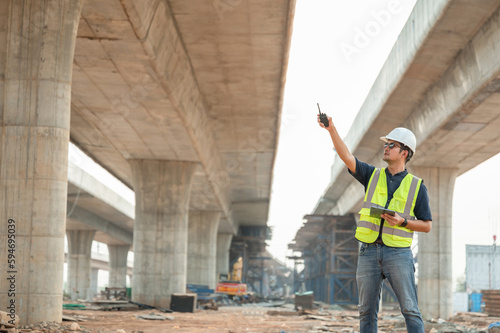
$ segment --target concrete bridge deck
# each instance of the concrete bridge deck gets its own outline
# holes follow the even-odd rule
[[[132,203],[125,197],[112,188],[96,178],[77,164],[81,161],[76,152],[71,154],[68,163],[68,192],[67,213],[66,230],[96,230],[94,240],[111,245],[128,245],[132,247],[135,212],[135,203]]]

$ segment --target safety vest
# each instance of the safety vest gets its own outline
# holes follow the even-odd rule
[[[379,218],[370,216],[370,207],[375,206],[381,208],[385,208],[388,197],[387,179],[385,171],[385,167],[381,169],[375,169],[368,184],[364,199],[363,208],[359,211],[360,217],[357,227],[355,237],[359,240],[366,243],[374,243],[379,234],[382,218]],[[418,193],[422,180],[409,173],[403,178],[398,189],[394,192],[393,197],[387,208],[396,211],[398,215],[409,220],[415,220],[414,209]],[[412,243],[414,231],[398,225],[392,226],[385,222],[382,231],[382,239],[385,245],[393,247],[409,247]]]

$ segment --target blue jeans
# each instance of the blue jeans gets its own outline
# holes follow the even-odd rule
[[[371,332],[377,332],[377,321],[382,284],[384,277],[388,280],[399,302],[406,323],[407,331],[411,333],[417,332],[424,333],[424,323],[418,307],[417,292],[415,283],[414,266],[412,252],[410,248],[394,248],[379,244],[368,244],[362,243],[359,252],[356,278],[357,280],[359,300],[360,328],[360,333]]]

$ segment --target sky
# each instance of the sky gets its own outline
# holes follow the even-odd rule
[[[285,91],[284,103],[277,157],[275,163],[268,225],[273,228],[273,237],[267,249],[280,261],[286,262],[286,256],[291,254],[287,247],[303,223],[303,216],[312,212],[330,180],[330,172],[335,154],[328,133],[316,123],[317,103],[321,104],[321,110],[331,116],[341,136],[346,137],[354,119],[414,6],[416,1],[374,0],[333,1],[327,0],[297,0]],[[493,243],[492,235],[499,232],[500,208],[498,197],[493,191],[500,186],[500,181],[488,180],[489,187],[483,190],[482,182],[477,182],[487,174],[493,174],[500,162],[500,155],[495,157],[458,178],[455,184],[453,208],[453,280],[465,273],[465,244],[489,245]],[[472,212],[468,207],[484,207],[478,212]]]

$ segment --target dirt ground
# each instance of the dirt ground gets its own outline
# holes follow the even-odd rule
[[[120,328],[128,332],[144,333],[155,332],[177,332],[181,333],[224,332],[240,333],[245,332],[315,332],[314,327],[322,325],[322,321],[314,320],[306,320],[304,316],[278,315],[269,315],[268,311],[278,312],[278,310],[262,307],[243,307],[231,306],[229,307],[222,307],[217,310],[199,310],[194,313],[164,313],[154,310],[105,312],[101,311],[71,311],[65,310],[64,313],[73,316],[78,315],[87,317],[88,321],[78,323],[81,327],[91,331],[104,333],[115,332]],[[136,317],[144,314],[155,314],[168,318],[164,320],[143,320]],[[351,328],[352,323],[345,323],[345,328]]]
[[[357,311],[337,311],[320,309],[308,311],[301,314],[292,308],[277,308],[254,305],[245,306],[227,306],[221,307],[217,310],[197,310],[193,313],[183,313],[179,312],[165,313],[155,310],[100,311],[94,310],[63,310],[64,315],[72,316],[85,321],[78,322],[81,332],[122,333],[176,332],[181,333],[244,333],[264,333],[268,332],[279,333],[353,332],[359,331]],[[455,316],[448,321],[438,320],[431,322],[426,322],[426,332],[436,333],[441,332],[487,332],[487,328],[490,324],[500,321],[500,318],[489,317],[483,314],[463,313]],[[398,310],[381,311],[379,318],[379,332],[406,332],[403,318]],[[141,315],[156,317],[164,317],[164,320],[140,319]]]

